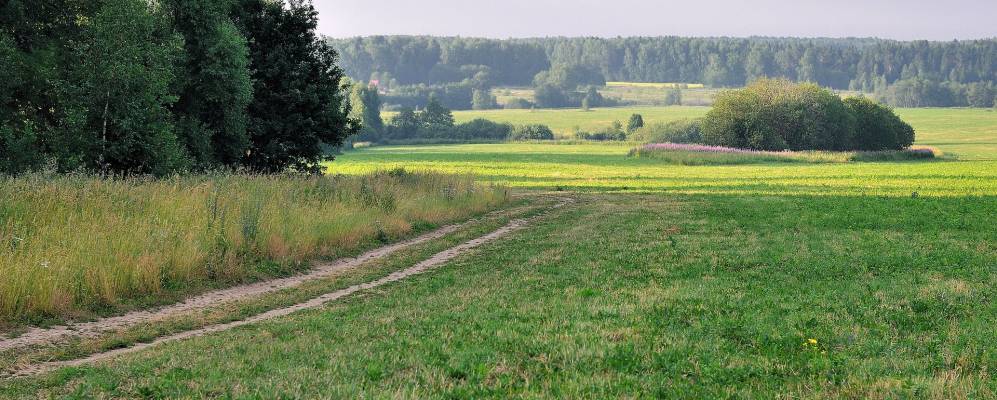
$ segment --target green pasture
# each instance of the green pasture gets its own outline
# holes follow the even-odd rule
[[[997,160],[997,111],[990,109],[897,109],[898,114],[917,130],[917,144],[936,147],[949,154],[955,155],[964,160],[979,159]],[[465,122],[477,118],[484,118],[498,122],[518,124],[544,124],[550,126],[558,135],[569,136],[578,129],[590,131],[605,127],[616,121],[626,122],[630,115],[636,113],[641,114],[647,124],[668,122],[679,119],[701,117],[709,111],[709,107],[636,107],[602,108],[585,111],[578,109],[458,111],[453,114],[458,122]]]

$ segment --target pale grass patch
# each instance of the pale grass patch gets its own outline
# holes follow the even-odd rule
[[[476,185],[469,176],[401,172],[329,177],[224,175],[177,177],[159,180],[143,178],[106,178],[78,175],[62,176],[30,175],[16,178],[0,177],[0,322],[41,317],[72,317],[99,308],[115,307],[132,300],[162,295],[169,288],[173,296],[259,276],[257,262],[265,260],[293,266],[318,258],[343,256],[378,243],[382,235],[396,239],[412,233],[414,226],[436,226],[460,220],[510,201],[505,187]]]

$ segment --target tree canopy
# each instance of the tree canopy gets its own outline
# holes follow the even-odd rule
[[[914,142],[914,131],[888,108],[863,98],[843,100],[835,94],[814,84],[796,84],[786,80],[761,79],[741,90],[732,90],[721,93],[701,124],[701,137],[706,144],[730,147],[777,151],[786,150],[900,150],[908,147]]]
[[[336,51],[316,34],[317,14],[310,2],[299,0],[165,0],[157,3],[144,0],[56,0],[42,1],[8,0],[0,10],[0,173],[16,173],[52,166],[61,171],[85,170],[112,173],[164,175],[184,171],[222,168],[272,172],[291,170],[317,172],[329,146],[337,146],[359,129],[359,121],[349,117],[350,107]]]

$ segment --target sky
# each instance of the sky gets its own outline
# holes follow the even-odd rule
[[[544,0],[312,0],[320,13],[320,30],[323,35],[340,38],[358,36],[402,34],[501,38],[559,36],[693,36],[697,37],[716,36],[876,37],[902,40],[942,40],[992,38],[997,37],[997,0],[688,0],[684,1],[646,0],[582,0],[566,1]]]

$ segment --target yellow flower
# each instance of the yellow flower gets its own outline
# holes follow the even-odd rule
[[[818,340],[816,339],[810,338],[812,339],[808,339],[807,342],[808,344],[816,346],[818,344]]]

